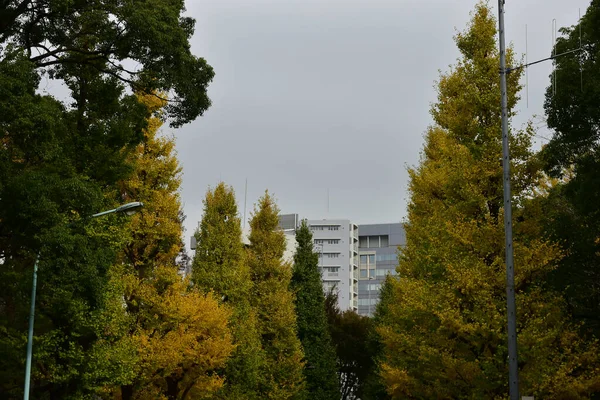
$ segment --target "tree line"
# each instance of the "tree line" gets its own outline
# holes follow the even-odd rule
[[[0,398],[22,398],[33,265],[39,253],[38,292],[35,317],[31,398],[41,399],[395,399],[505,398],[508,392],[499,78],[496,22],[487,3],[477,3],[467,28],[454,36],[461,55],[449,72],[441,73],[419,164],[410,169],[408,216],[405,224],[407,243],[399,251],[398,277],[387,277],[373,319],[337,309],[336,291],[324,294],[311,232],[305,222],[296,231],[297,247],[292,264],[283,261],[286,240],[278,225],[278,206],[269,191],[257,201],[250,219],[249,244],[243,244],[240,214],[233,189],[222,182],[207,190],[194,258],[189,260],[182,240],[184,216],[179,192],[182,171],[176,156],[174,139],[160,130],[166,121],[176,128],[202,115],[211,104],[206,91],[215,73],[207,62],[189,51],[195,20],[185,16],[183,2],[4,0],[0,20]],[[600,150],[600,0],[593,0],[578,25],[562,29],[556,47],[557,54],[579,47],[580,29],[582,50],[556,60],[557,92],[548,89],[544,106],[552,139],[539,150],[534,150],[535,126],[511,127],[511,148],[520,384],[522,394],[551,399],[580,399],[600,397],[600,359],[597,339],[600,334]],[[133,216],[116,214],[92,219],[91,214],[131,201],[141,201],[146,206]],[[521,87],[521,69],[508,75],[508,104],[513,118]],[[47,78],[64,83],[69,98],[62,101],[42,89]],[[506,63],[517,66],[519,57],[509,48]],[[192,274],[183,278],[178,272],[190,262]]]

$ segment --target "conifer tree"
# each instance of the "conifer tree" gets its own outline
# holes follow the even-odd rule
[[[266,192],[255,207],[250,223],[251,230],[248,258],[253,284],[251,302],[258,315],[258,324],[262,345],[266,358],[266,362],[262,370],[261,392],[262,398],[276,400],[304,398],[305,391],[302,371],[304,366],[302,347],[297,335],[297,321],[294,305],[294,296],[290,289],[290,284],[292,273],[290,265],[282,260],[286,243],[284,234],[278,227],[278,209],[273,198]]]
[[[381,369],[382,377],[392,398],[504,398],[508,392],[504,248],[500,116],[500,95],[495,21],[486,4],[478,3],[466,32],[457,33],[456,42],[462,56],[450,73],[439,78],[438,101],[431,110],[435,123],[428,131],[420,165],[410,171],[410,195],[406,248],[402,249],[398,271],[401,280],[392,282],[394,301],[388,303],[378,331],[385,347]],[[599,384],[597,345],[582,342],[564,314],[562,297],[544,287],[542,279],[554,268],[561,254],[557,245],[544,239],[537,204],[531,198],[540,182],[539,164],[530,152],[532,130],[512,131],[511,146],[513,179],[515,252],[520,384],[521,394],[547,399],[588,398]],[[513,108],[517,100],[519,72],[515,71],[509,76],[508,89],[509,108]],[[513,52],[508,50],[508,65],[514,64]]]
[[[166,103],[161,97],[152,95],[138,95],[138,99],[149,109],[148,127],[144,130],[144,141],[137,146],[128,158],[133,170],[130,178],[119,183],[119,195],[123,202],[136,200],[144,202],[144,208],[131,217],[122,234],[126,237],[119,263],[112,268],[106,311],[103,316],[109,334],[102,336],[94,349],[94,363],[103,358],[109,359],[130,373],[120,373],[120,388],[106,386],[105,392],[119,392],[123,400],[163,397],[174,399],[211,394],[222,386],[222,378],[214,375],[214,371],[223,367],[233,348],[228,323],[230,312],[211,295],[189,286],[189,281],[180,279],[175,259],[181,249],[182,219],[179,191],[181,180],[179,163],[174,152],[174,139],[160,133],[162,110]],[[127,308],[123,316],[122,298]]]
[[[336,356],[327,324],[325,301],[321,279],[321,275],[318,269],[318,254],[314,253],[312,235],[305,220],[296,231],[297,248],[294,257],[294,265],[291,286],[296,296],[295,306],[298,324],[298,335],[303,347],[306,362],[304,372],[309,398],[317,400],[336,399],[340,393],[336,370]]]
[[[225,379],[225,385],[218,394],[218,398],[227,399],[260,399],[259,390],[260,369],[264,361],[257,324],[256,311],[251,307],[252,283],[248,266],[246,262],[239,216],[233,189],[221,182],[214,189],[207,192],[204,202],[204,214],[199,229],[196,233],[197,247],[192,266],[192,279],[195,285],[205,291],[212,291],[232,308],[231,327],[236,348],[225,369],[221,374]]]
[[[150,114],[147,127],[144,131],[144,139],[135,149],[129,157],[129,161],[133,168],[133,174],[119,185],[119,195],[123,202],[140,201],[144,203],[144,208],[132,216],[128,229],[132,236],[123,253],[126,262],[130,263],[141,276],[151,272],[155,265],[173,265],[176,257],[181,249],[181,237],[183,232],[180,194],[181,176],[181,168],[175,152],[175,139],[161,133],[163,110],[167,103],[161,96],[138,94],[138,100],[146,105]]]

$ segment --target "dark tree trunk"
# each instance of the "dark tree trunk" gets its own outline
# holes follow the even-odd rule
[[[178,386],[179,384],[179,380],[173,377],[168,377],[166,378],[167,388],[167,398],[170,400],[177,400],[177,398],[179,390]]]
[[[121,387],[121,396],[122,400],[131,400],[133,397],[133,385],[124,385],[122,386]]]

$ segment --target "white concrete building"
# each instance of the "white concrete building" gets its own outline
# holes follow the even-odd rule
[[[321,272],[324,292],[327,292],[333,288],[338,292],[338,306],[341,311],[351,310],[358,311],[359,249],[359,243],[358,226],[345,219],[326,219],[324,220],[307,220],[308,225],[312,232],[315,252],[319,253],[319,268]],[[282,258],[292,266],[297,244],[295,233],[300,224],[298,214],[284,214],[279,216],[279,228],[283,230],[286,240],[286,248]],[[246,245],[250,244],[249,240],[250,228],[246,226],[242,232],[242,242]],[[195,250],[196,244],[192,236],[191,250]]]
[[[349,310],[358,311],[358,226],[345,219],[325,219],[323,220],[307,220],[308,225],[312,232],[315,249],[320,255],[319,265],[322,275],[323,287],[326,293],[333,287],[338,291],[338,305],[341,311]]]

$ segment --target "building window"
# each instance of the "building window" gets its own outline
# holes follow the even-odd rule
[[[338,239],[329,239],[328,241],[327,239],[327,244],[339,244],[340,240]]]
[[[359,247],[362,248],[367,248],[368,246],[368,237],[366,236],[359,236]]]
[[[337,286],[338,282],[325,281],[324,283],[323,281],[323,287],[324,291],[326,294],[331,292],[332,291],[337,291]]]
[[[367,255],[360,255],[360,264],[365,265],[367,265]]]
[[[328,229],[331,231],[335,231],[339,230],[339,226],[328,226]]]
[[[375,305],[378,303],[378,299],[377,298],[373,298],[369,299],[370,298],[366,298],[364,299],[358,299],[358,305],[365,306],[369,306],[369,302],[370,304],[371,305]]]
[[[368,254],[368,259],[369,265],[373,265],[374,267],[375,263],[375,254],[370,254],[369,256]]]
[[[322,239],[315,239],[314,242],[314,244],[323,244],[324,242],[324,240]]]
[[[389,236],[387,235],[381,235],[380,238],[380,247],[384,248],[389,246]]]
[[[334,277],[338,277],[339,275],[339,271],[340,267],[338,266],[333,266],[335,267],[329,266],[327,267],[323,267],[323,277],[330,277],[328,278]]]
[[[377,260],[377,262],[388,261],[397,261],[397,255],[395,254],[377,254],[376,258]]]
[[[324,253],[324,255],[328,258],[339,258],[340,254],[341,253]]]
[[[363,278],[367,278],[367,270],[365,269],[361,269],[360,272],[360,277]]]
[[[374,278],[375,276],[375,274],[376,270],[374,269],[369,269],[369,277]]]
[[[379,236],[369,236],[368,239],[368,247],[371,248],[378,248],[380,247]]]
[[[322,226],[311,226],[310,229],[312,231],[319,231],[324,230],[324,227]]]

